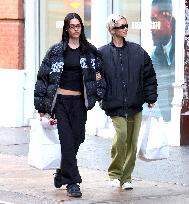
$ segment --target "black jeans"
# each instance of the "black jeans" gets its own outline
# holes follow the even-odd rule
[[[87,118],[87,111],[84,104],[84,100],[83,96],[76,96],[58,95],[55,107],[55,114],[57,121],[58,132],[61,146],[61,151],[62,157],[60,166],[62,175],[63,177],[63,185],[67,184],[80,183],[82,182],[81,176],[80,176],[77,164],[77,158],[76,158],[79,147],[82,142],[84,142],[85,136],[85,126]]]

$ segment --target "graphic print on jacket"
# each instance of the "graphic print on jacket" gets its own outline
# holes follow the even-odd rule
[[[88,108],[86,109],[91,109],[95,105],[96,101],[97,100],[93,98],[93,95],[97,95],[96,89],[97,91],[96,78],[96,72],[95,68],[96,64],[95,59],[90,59],[89,64],[88,66],[87,61],[88,60],[84,57],[81,57],[80,62],[80,64],[82,69],[83,77],[84,86],[84,90],[85,106]],[[89,100],[91,101],[89,104]],[[90,106],[92,105],[92,107]],[[91,102],[91,105],[90,104]]]
[[[52,63],[50,75],[51,74],[55,72],[61,72],[63,68],[64,62],[57,62],[53,64]]]

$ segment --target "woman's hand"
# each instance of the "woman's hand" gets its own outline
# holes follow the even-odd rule
[[[101,80],[102,78],[100,73],[98,71],[96,74],[96,80]]]
[[[50,118],[49,120],[49,124],[52,125],[56,125],[57,123],[57,119]]]

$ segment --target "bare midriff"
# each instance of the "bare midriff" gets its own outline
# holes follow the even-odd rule
[[[57,94],[66,95],[81,95],[81,92],[79,91],[68,90],[60,88],[58,88],[57,93]]]

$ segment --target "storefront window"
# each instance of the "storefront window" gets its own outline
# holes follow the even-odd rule
[[[151,56],[157,76],[158,84],[158,99],[154,113],[158,116],[162,116],[165,122],[171,121],[171,112],[174,89],[173,84],[175,81],[175,11],[177,0],[140,0],[142,1],[134,0],[133,1],[127,0],[114,1],[113,1],[113,13],[118,13],[126,17],[128,21],[129,27],[127,40],[140,44],[148,53]],[[40,0],[40,60],[42,60],[47,49],[55,43],[61,40],[63,21],[66,14],[70,12],[75,12],[79,14],[84,21],[86,37],[90,40],[91,38],[91,9],[92,5],[90,0]],[[99,15],[103,15],[103,10],[99,9]]]
[[[90,40],[91,36],[91,1],[89,0],[40,0],[40,60],[42,60],[47,49],[52,45],[60,41],[61,39],[62,34],[63,20],[66,15],[71,12],[75,12],[79,14],[83,20],[84,21],[86,37]]]
[[[118,5],[118,1],[114,1],[113,8],[114,12],[117,13],[117,12],[121,15],[122,15],[127,18],[129,26],[129,30],[127,40],[140,44],[141,42],[141,36],[140,29],[137,29],[138,25],[138,21],[139,23],[141,20],[141,15],[140,17],[141,12],[141,8],[140,1],[136,0],[131,1],[127,0],[120,0]]]
[[[171,112],[172,104],[174,93],[174,89],[173,84],[175,81],[175,22],[176,24],[174,13],[174,0],[154,0],[149,3],[148,1],[142,0],[143,8],[141,12],[141,16],[143,17],[143,25],[145,25],[144,22],[148,22],[147,19],[150,19],[148,29],[143,33],[143,37],[142,44],[151,56],[152,60],[156,73],[158,84],[158,100],[155,108],[156,114],[162,116],[165,122],[171,122]],[[149,40],[144,37],[146,32],[151,34],[151,43],[149,43]],[[146,12],[146,8],[148,8],[149,12]],[[149,46],[145,46],[146,43]]]
[[[171,122],[171,112],[173,96],[174,91],[173,84],[175,81],[175,25],[176,21],[175,20],[174,11],[176,0],[141,0],[140,2],[136,0],[134,1],[124,1],[126,0],[120,2],[119,8],[120,14],[127,17],[129,24],[129,34],[127,40],[138,43],[146,50],[151,57],[157,77],[158,85],[158,100],[155,107],[154,111],[154,115],[158,116],[162,116],[165,122]],[[147,113],[147,108],[144,108],[144,114]]]

